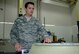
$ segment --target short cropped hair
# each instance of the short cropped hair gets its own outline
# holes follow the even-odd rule
[[[29,4],[35,5],[34,4],[33,2],[28,2],[26,3],[25,4],[25,8],[27,8]]]

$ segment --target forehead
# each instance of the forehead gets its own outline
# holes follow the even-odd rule
[[[34,7],[34,5],[32,4],[28,4],[27,8],[28,7]]]

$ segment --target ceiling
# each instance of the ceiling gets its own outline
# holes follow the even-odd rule
[[[50,0],[52,1],[61,2],[62,3],[66,3],[71,5],[76,4],[76,2],[79,0]]]
[[[69,1],[67,0],[52,0],[50,1],[62,2],[67,3]]]

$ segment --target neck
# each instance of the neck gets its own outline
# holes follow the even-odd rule
[[[28,17],[32,17],[33,16],[26,13],[27,18]]]

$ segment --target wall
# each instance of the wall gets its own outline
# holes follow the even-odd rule
[[[1,38],[3,38],[3,35],[5,39],[10,39],[10,35],[9,34],[10,34],[10,30],[11,30],[12,24],[5,23],[5,26],[3,21],[5,21],[5,22],[14,22],[14,21],[18,17],[18,0],[2,0],[3,1],[3,3],[0,3],[0,5],[2,4],[3,6],[2,7],[4,7],[3,11],[4,10],[4,14],[2,15],[4,17],[0,18],[0,20],[3,19],[3,21],[0,21],[0,32],[1,34],[0,35]],[[1,22],[3,22],[2,24]],[[3,30],[5,31],[3,32]],[[1,2],[1,1],[0,1]],[[1,36],[2,36],[2,37]]]
[[[71,21],[72,18],[71,17],[69,8],[58,6],[53,5],[49,4],[42,3],[44,4],[40,5],[42,6],[41,9],[41,18],[42,22],[45,20],[43,20],[45,16],[46,24],[51,24],[59,26],[71,26],[72,24],[72,19]]]
[[[0,22],[3,22],[4,14],[4,0],[0,0]],[[0,38],[3,38],[3,24],[0,24]],[[3,10],[1,10],[2,7]]]
[[[78,29],[77,25],[77,21],[79,21],[79,0],[78,1],[75,5],[74,4],[71,8],[71,12],[72,18],[73,27],[72,25],[72,32],[75,42],[79,41],[77,39]]]
[[[6,0],[5,15],[5,22],[14,22],[15,20],[18,16],[18,0]],[[4,35],[5,33],[4,37],[5,36],[4,38],[9,39],[10,37],[10,32],[12,25],[13,24],[5,24],[5,30]]]
[[[47,26],[45,27],[47,30],[50,30],[51,32],[55,32],[55,34],[58,38],[64,37],[67,42],[77,42],[77,40],[76,39],[77,39],[77,37],[73,37],[76,38],[75,40],[72,40],[72,35],[74,36],[77,36],[77,26],[76,26],[76,21],[74,21],[74,23],[73,22],[72,20],[74,20],[74,18],[72,19],[72,15],[71,15],[70,8],[67,7],[57,6],[56,5],[51,5],[52,4],[42,3],[42,5],[41,5],[42,7],[41,7],[41,21],[42,21],[42,23],[44,23],[44,17],[45,17],[45,24],[48,24],[48,25],[53,25],[53,26]],[[73,28],[76,28],[76,29],[74,29],[76,31],[75,35],[73,35],[74,33],[72,34],[72,30]],[[75,22],[75,26],[73,27],[74,24]]]
[[[17,12],[18,8],[17,10],[18,4],[17,6],[18,2],[17,1],[19,0],[0,0],[0,8],[4,8],[2,9],[4,10],[0,11],[0,39],[10,39],[10,32],[12,25],[13,24],[5,23],[6,22],[14,22],[15,18],[16,19],[18,15],[17,16]],[[9,40],[6,40],[5,44],[4,42],[4,46],[3,44],[2,46],[0,42],[0,51],[8,51],[6,52],[14,51],[14,48],[10,43],[6,42]],[[5,21],[5,22],[4,23],[4,21]]]

